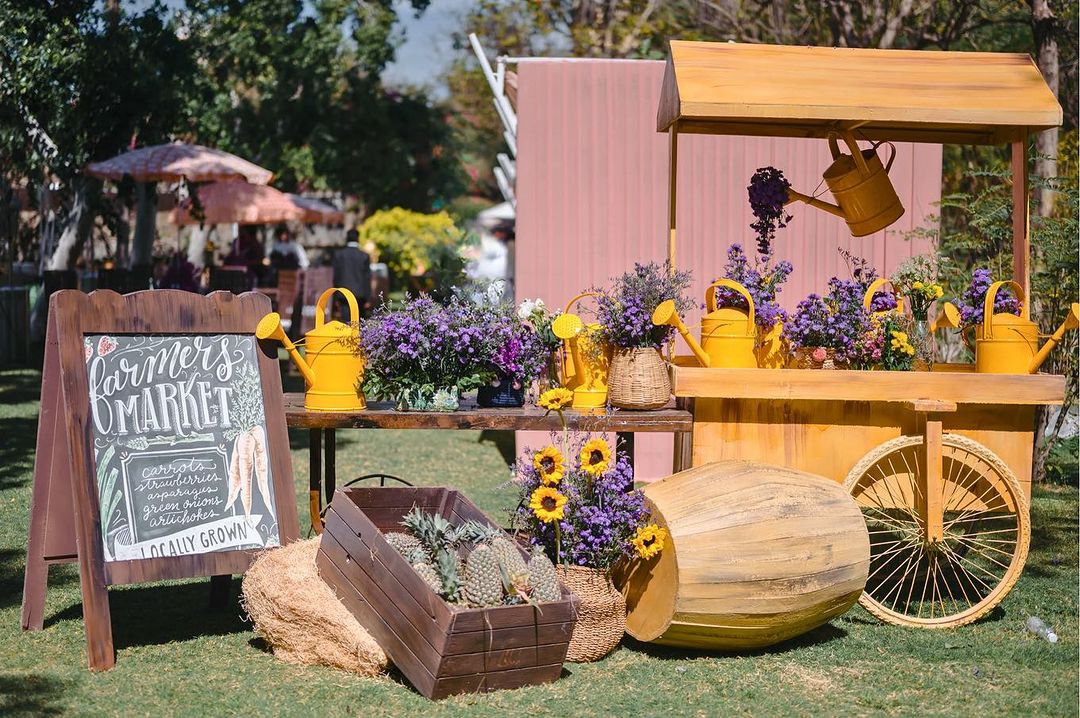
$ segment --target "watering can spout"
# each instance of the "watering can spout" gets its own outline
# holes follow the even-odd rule
[[[261,340],[275,340],[281,342],[300,371],[309,387],[315,384],[315,375],[310,367],[301,355],[294,344],[285,333],[279,313],[271,312],[262,318],[256,328],[256,337]]]
[[[788,188],[787,193],[788,197],[785,205],[800,201],[810,206],[824,211],[842,219],[846,219],[844,212],[837,205],[829,203],[817,198],[796,191],[792,189]]]
[[[652,315],[652,323],[657,326],[671,326],[676,328],[684,339],[701,365],[706,368],[710,367],[711,361],[709,356],[695,339],[677,313],[675,304],[673,300],[666,300],[658,305]]]
[[[1066,331],[1076,329],[1080,324],[1080,303],[1073,303],[1067,316],[1062,324],[1047,341],[1033,358],[1028,368],[1029,373],[1036,373],[1039,368],[1045,361],[1053,349],[1062,339]]]

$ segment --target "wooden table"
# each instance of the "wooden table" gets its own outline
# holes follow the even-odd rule
[[[283,398],[288,427],[309,429],[310,454],[309,505],[313,526],[321,533],[321,514],[323,495],[328,503],[336,489],[336,429],[422,429],[536,431],[557,431],[561,429],[559,416],[534,406],[506,409],[482,409],[466,399],[458,411],[450,413],[430,412],[399,412],[388,402],[369,402],[367,409],[347,412],[320,412],[305,410],[303,393],[286,393]],[[655,411],[614,410],[605,414],[589,414],[570,409],[563,411],[568,429],[577,431],[617,433],[617,447],[633,461],[635,432],[675,432],[677,445],[684,443],[688,445],[693,426],[692,413],[671,406]]]

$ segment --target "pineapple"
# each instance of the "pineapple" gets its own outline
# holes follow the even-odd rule
[[[430,554],[434,555],[441,550],[450,550],[456,544],[456,532],[451,523],[440,515],[423,512],[419,507],[415,506],[403,518],[402,523],[426,548]]]
[[[490,541],[501,534],[499,530],[488,525],[474,520],[468,520],[456,528],[456,538],[458,543],[465,542],[477,544]]]
[[[552,563],[542,551],[535,548],[528,564],[528,572],[533,598],[539,602],[557,601],[561,599],[561,593],[556,572]]]
[[[465,581],[464,588],[465,596],[472,604],[480,606],[493,606],[501,603],[503,596],[503,579],[499,564],[498,558],[490,546],[481,544],[470,553],[466,561]]]
[[[437,594],[442,594],[444,590],[443,583],[435,569],[431,564],[424,562],[412,563],[413,568],[420,576],[432,589]]]
[[[414,550],[421,547],[420,541],[414,536],[399,532],[392,532],[384,534],[385,540],[396,550],[404,556],[409,557]]]
[[[527,574],[527,567],[519,549],[514,541],[505,536],[498,536],[491,541],[490,546],[498,558],[501,569],[509,578],[519,574]]]

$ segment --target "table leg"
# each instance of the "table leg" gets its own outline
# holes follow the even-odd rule
[[[634,468],[635,460],[635,434],[632,432],[617,432],[616,451],[617,453],[621,452],[629,461],[631,468]],[[632,490],[634,486],[630,485],[626,490]]]
[[[321,507],[322,479],[322,429],[309,429],[309,510],[312,526],[317,534],[322,534]]]
[[[324,452],[325,457],[324,466],[324,481],[325,503],[330,504],[336,490],[336,429],[325,429]]]

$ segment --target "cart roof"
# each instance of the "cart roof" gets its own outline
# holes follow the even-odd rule
[[[1003,144],[1062,123],[1062,110],[1031,58],[1027,54],[862,49],[671,41],[657,118],[657,131],[665,131],[674,124],[679,133],[821,137],[840,127],[855,128],[866,138],[942,143]]]

